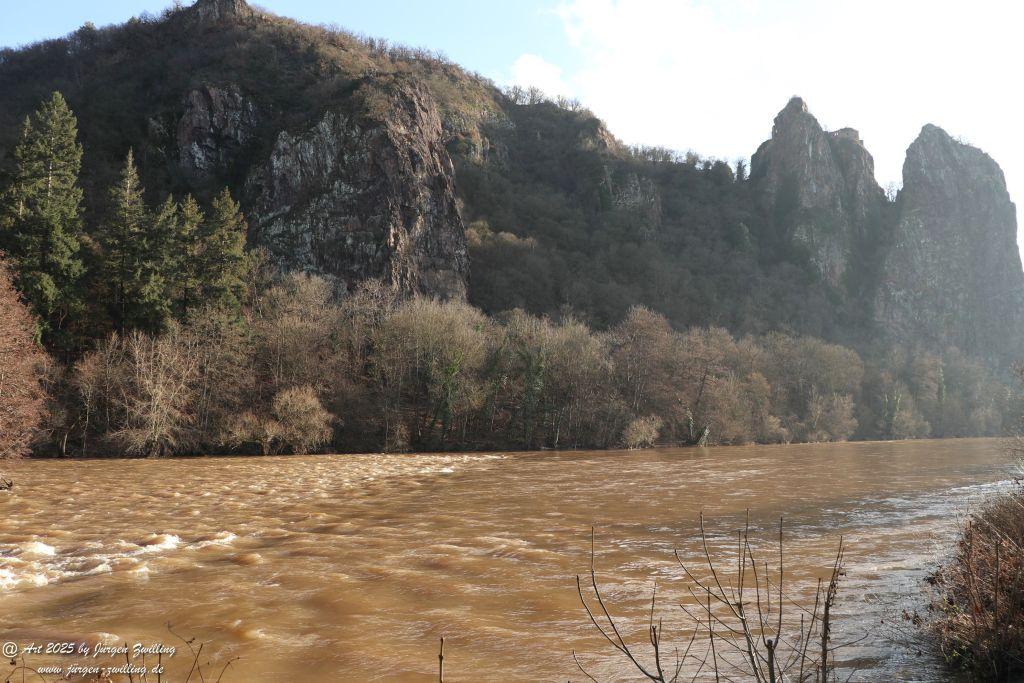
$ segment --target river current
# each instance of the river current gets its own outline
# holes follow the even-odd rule
[[[827,572],[841,536],[846,548],[846,569],[837,603],[836,640],[857,640],[837,658],[860,681],[944,679],[936,663],[900,645],[903,609],[920,609],[924,576],[950,551],[959,519],[983,494],[1007,486],[1017,470],[998,440],[949,440],[642,451],[200,458],[153,460],[20,461],[3,465],[16,488],[0,494],[0,640],[19,643],[168,644],[179,651],[163,660],[169,672],[188,670],[187,646],[169,632],[196,637],[211,671],[236,656],[223,682],[435,681],[439,638],[444,636],[447,681],[583,681],[571,652],[601,681],[637,680],[620,656],[601,640],[580,606],[575,576],[589,572],[592,526],[598,572],[604,594],[641,653],[652,582],[659,581],[658,613],[664,615],[668,640],[686,641],[686,619],[677,606],[688,586],[672,550],[688,563],[701,562],[698,516],[704,513],[714,555],[726,558],[748,513],[755,547],[776,554],[779,518],[783,519],[786,580],[798,601],[812,597],[816,578]],[[37,656],[32,663],[71,663],[75,656]]]

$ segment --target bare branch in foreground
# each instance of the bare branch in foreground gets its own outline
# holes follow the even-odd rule
[[[787,595],[783,582],[785,565],[783,523],[779,521],[778,566],[772,569],[766,561],[759,564],[751,544],[749,514],[743,529],[738,532],[734,575],[728,577],[711,552],[702,514],[699,520],[700,546],[703,557],[703,571],[690,570],[676,550],[675,557],[690,585],[687,589],[692,605],[677,605],[694,625],[684,649],[666,647],[664,620],[655,617],[658,588],[656,582],[652,590],[647,618],[648,641],[645,655],[639,652],[639,645],[629,643],[600,589],[596,571],[594,529],[591,530],[591,567],[586,589],[582,578],[577,575],[577,591],[588,618],[603,638],[643,677],[655,683],[677,683],[685,670],[693,672],[693,681],[703,673],[713,676],[715,681],[752,680],[758,683],[782,683],[786,681],[825,683],[835,679],[834,663],[837,646],[832,644],[834,607],[844,566],[844,545],[841,537],[827,584],[818,579],[813,606],[802,606]],[[574,663],[589,680],[597,682],[573,651]],[[693,647],[703,633],[704,647]],[[671,650],[674,661],[666,655]]]

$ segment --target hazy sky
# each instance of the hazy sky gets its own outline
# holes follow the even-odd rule
[[[626,142],[661,145],[731,160],[748,157],[770,133],[773,117],[793,94],[802,96],[824,127],[856,127],[875,159],[880,184],[900,183],[904,152],[925,122],[933,123],[988,152],[1004,168],[1012,197],[1024,204],[1024,98],[1021,94],[1021,66],[1024,62],[1024,4],[1011,0],[855,0],[529,0],[525,1],[417,0],[264,0],[258,4],[274,12],[317,23],[334,23],[355,31],[443,51],[459,63],[501,83],[534,84],[551,93],[575,96],[607,122],[614,133]],[[165,0],[51,0],[35,3],[1,0],[0,45],[16,45],[69,32],[88,19],[101,26],[144,11],[157,12],[170,3]]]

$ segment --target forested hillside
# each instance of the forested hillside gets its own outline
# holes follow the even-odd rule
[[[912,146],[904,192],[888,198],[875,183],[871,158],[854,130],[824,131],[798,98],[786,105],[750,167],[657,148],[629,148],[579,103],[496,86],[436,55],[270,15],[236,0],[201,0],[113,27],[85,26],[67,37],[0,53],[0,246],[52,359],[45,368],[50,416],[35,440],[37,453],[173,453],[227,450],[393,449],[606,446],[709,440],[724,443],[995,434],[1018,404],[1002,380],[1019,353],[1024,291],[1011,204],[996,162],[930,126]]]

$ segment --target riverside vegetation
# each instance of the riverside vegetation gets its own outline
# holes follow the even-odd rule
[[[203,207],[189,195],[148,205],[131,150],[107,193],[106,209],[86,221],[79,182],[82,155],[75,118],[60,93],[53,93],[23,125],[13,176],[1,196],[0,239],[6,254],[2,275],[5,324],[2,453],[10,456],[28,451],[50,455],[164,455],[226,451],[274,453],[326,450],[397,450],[632,447],[697,441],[706,429],[711,443],[730,444],[999,434],[1017,401],[987,366],[953,349],[941,354],[896,345],[865,360],[854,350],[809,336],[778,332],[738,337],[718,326],[676,330],[663,315],[636,304],[617,323],[595,330],[569,310],[541,317],[517,309],[489,315],[467,303],[406,296],[381,281],[368,280],[343,296],[325,277],[280,271],[261,248],[246,249],[246,221],[226,189]],[[33,332],[12,283],[38,321]],[[43,363],[36,337],[50,352]]]
[[[967,672],[971,680],[988,681],[1017,680],[1024,669],[1024,547],[1020,544],[1024,534],[1024,483],[1018,480],[1010,491],[989,497],[968,518],[962,528],[951,558],[930,576],[934,597],[929,609],[923,614],[908,615],[909,619],[922,628],[934,648],[951,667]]]
[[[928,577],[932,599],[926,610],[907,613],[903,616],[918,629],[927,647],[941,656],[951,668],[965,673],[970,681],[1016,681],[1024,671],[1024,511],[1024,480],[1021,472],[1008,490],[988,495],[964,519],[949,557]],[[1006,450],[1020,458],[1024,455],[1024,424],[1020,424]],[[1024,381],[1024,368],[1018,367],[1017,373]]]

